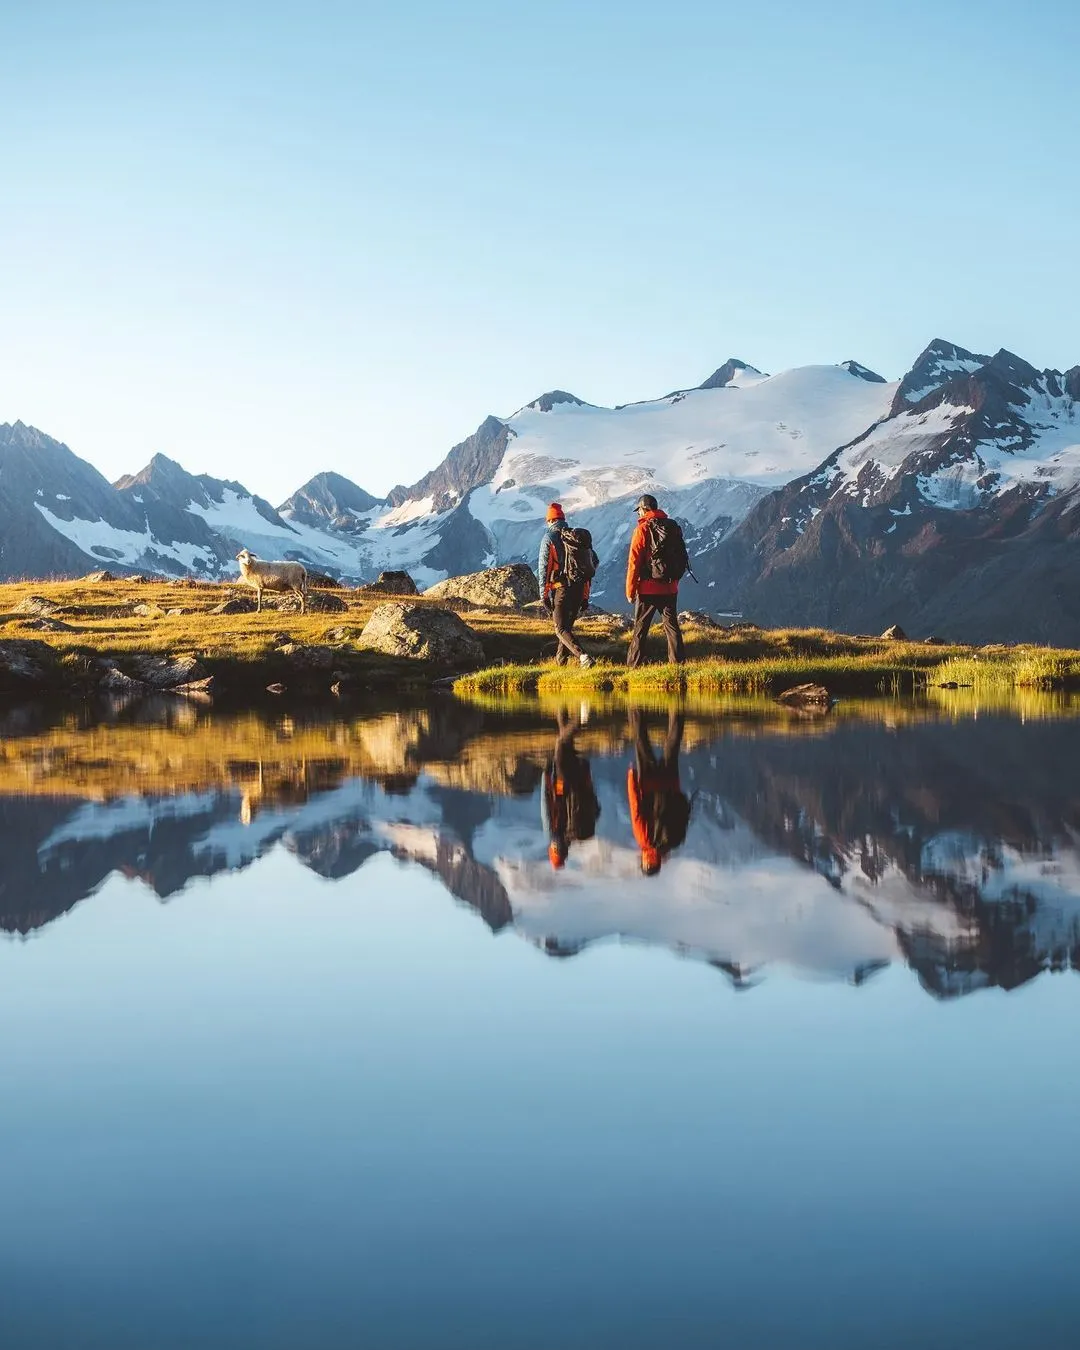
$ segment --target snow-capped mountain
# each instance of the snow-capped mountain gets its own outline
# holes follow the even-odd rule
[[[1080,369],[1039,371],[1005,350],[990,358],[935,339],[899,381],[889,382],[856,361],[798,368],[770,376],[732,357],[699,386],[612,408],[598,407],[562,389],[546,393],[507,417],[489,416],[420,481],[377,498],[335,472],[319,473],[276,509],[240,484],[191,473],[162,456],[112,486],[65,447],[21,423],[0,428],[0,576],[74,574],[102,564],[118,569],[226,576],[241,545],[267,557],[296,558],[346,581],[368,580],[384,569],[407,568],[421,587],[498,562],[533,561],[547,502],[561,499],[573,523],[589,527],[602,564],[593,595],[609,609],[622,605],[621,575],[636,496],[650,490],[684,525],[703,590],[686,589],[690,607],[741,611],[761,623],[816,623],[869,632],[896,621],[915,634],[937,631],[952,638],[1080,641],[1080,595],[1074,561],[1080,516]]]
[[[1080,600],[1078,556],[1080,485],[1080,369],[1039,371],[1007,350],[986,358],[940,340],[930,344],[897,388],[887,415],[758,506],[702,567],[724,599],[765,623],[806,622],[870,632],[898,620],[911,633],[938,631],[956,639],[1080,641]]]

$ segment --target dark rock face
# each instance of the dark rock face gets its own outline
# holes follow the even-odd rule
[[[49,516],[64,522],[76,518],[99,519],[118,530],[142,531],[144,527],[137,511],[116,494],[105,478],[63,444],[22,423],[0,424],[0,580],[11,580],[26,576],[80,576],[100,561],[100,557],[83,551],[49,524]]]
[[[577,406],[587,406],[584,401],[566,391],[556,390],[545,393],[525,406],[531,409],[543,412],[550,412],[555,407],[561,404],[571,404]]]
[[[278,513],[308,526],[352,532],[363,528],[364,523],[356,517],[385,504],[385,500],[377,498],[341,475],[333,472],[322,472],[311,479],[278,507]]]
[[[701,384],[698,388],[704,390],[726,387],[740,371],[748,371],[753,374],[761,374],[756,368],[737,358],[730,358]]]
[[[871,383],[886,383],[885,378],[854,360],[846,360],[840,364],[850,374]]]
[[[471,437],[453,447],[439,466],[410,487],[396,486],[388,495],[387,501],[393,508],[408,500],[420,500],[432,496],[436,512],[446,510],[453,506],[474,487],[490,482],[501,461],[511,433],[506,424],[494,416],[488,416]]]
[[[359,648],[378,651],[386,655],[415,659],[439,665],[477,665],[484,659],[483,647],[475,633],[455,613],[428,605],[399,602],[380,605],[373,612],[358,641]]]
[[[1007,477],[1013,462],[1037,445],[1080,442],[1080,418],[1067,388],[1070,376],[1035,369],[1007,350],[986,359],[940,340],[930,345],[901,384],[889,417],[828,458],[818,469],[762,499],[733,533],[694,568],[713,585],[718,601],[769,625],[812,624],[855,632],[879,632],[902,614],[909,635],[939,634],[956,641],[1080,642],[1080,587],[1076,585],[1080,540],[1080,493],[1065,462],[1059,484],[1053,457],[1019,462],[1015,478]]]

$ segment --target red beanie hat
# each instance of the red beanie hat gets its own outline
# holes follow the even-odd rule
[[[564,519],[564,510],[559,502],[554,502],[549,505],[546,515],[546,521],[549,523],[558,520]]]

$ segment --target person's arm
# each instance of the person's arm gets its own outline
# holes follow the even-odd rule
[[[633,834],[639,847],[643,849],[649,846],[648,832],[642,814],[642,797],[639,780],[634,765],[628,767],[627,778],[627,790]]]
[[[541,539],[537,567],[537,578],[542,600],[547,589],[550,543],[549,535],[546,528]]]
[[[645,521],[639,521],[635,527],[631,540],[629,552],[626,579],[626,597],[628,602],[633,603],[636,597],[641,558],[644,551],[645,539]]]

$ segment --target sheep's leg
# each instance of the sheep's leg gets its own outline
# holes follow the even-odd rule
[[[262,588],[256,588],[257,604],[257,613],[261,613],[261,608]]]
[[[300,614],[306,614],[306,590],[302,585],[297,591],[300,601]]]

